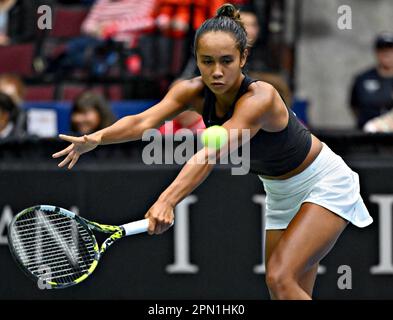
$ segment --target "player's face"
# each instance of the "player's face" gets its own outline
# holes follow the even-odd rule
[[[98,112],[93,108],[90,108],[83,112],[75,112],[72,116],[72,120],[73,124],[77,131],[81,134],[89,134],[97,130],[98,127],[100,123],[100,116]]]
[[[246,57],[245,53],[242,58],[239,50],[236,46],[235,38],[229,33],[220,31],[216,32],[212,31],[204,34],[199,38],[197,49],[197,64],[204,82],[214,94],[222,94],[230,90],[237,81],[241,73],[241,69],[244,65],[246,61]]]

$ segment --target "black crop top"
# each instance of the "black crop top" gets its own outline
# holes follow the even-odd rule
[[[289,115],[288,125],[283,130],[276,132],[270,132],[260,129],[250,141],[250,172],[260,175],[273,176],[279,176],[287,173],[299,166],[305,159],[311,147],[311,133],[297,118],[293,112],[287,108]],[[248,90],[248,86],[253,82],[257,81],[245,76],[242,82],[236,97],[229,111],[225,116],[221,118],[216,115],[215,104],[216,100],[215,96],[207,86],[205,86],[204,95],[203,119],[206,126],[221,125],[225,122],[232,116],[236,102]]]

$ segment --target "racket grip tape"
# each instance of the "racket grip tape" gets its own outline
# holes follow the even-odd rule
[[[147,232],[149,223],[149,219],[141,219],[143,220],[136,221],[122,225],[125,231],[125,235],[127,236],[142,233]]]
[[[149,224],[149,219],[143,219],[138,221],[137,221],[122,225],[123,229],[124,227],[125,235],[127,236],[142,233],[147,232]],[[173,224],[172,222],[171,227]]]

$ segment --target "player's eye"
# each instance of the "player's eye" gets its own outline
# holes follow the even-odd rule
[[[229,64],[233,62],[233,59],[227,58],[228,59],[223,59],[223,63],[228,65]]]
[[[209,65],[213,63],[213,61],[211,60],[203,60],[202,63],[206,65]]]

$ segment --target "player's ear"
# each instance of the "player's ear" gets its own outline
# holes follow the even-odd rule
[[[247,50],[249,49],[245,49],[242,55],[241,56],[240,65],[242,69],[246,63],[249,51]]]

